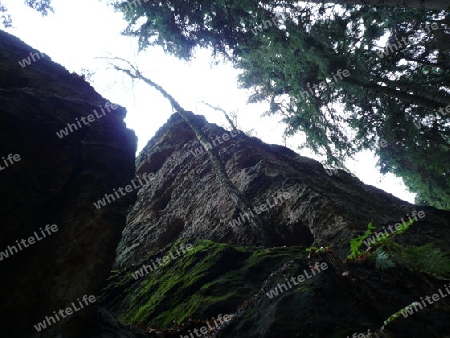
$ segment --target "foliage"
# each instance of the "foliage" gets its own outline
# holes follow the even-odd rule
[[[25,0],[24,3],[29,7],[39,12],[44,16],[48,15],[49,12],[53,12],[54,11],[51,5],[51,0]],[[11,16],[8,12],[8,10],[3,4],[2,6],[1,0],[0,1],[0,19],[2,20],[1,24],[5,27],[3,28],[8,28],[12,27],[12,20]]]
[[[43,15],[44,16],[48,15],[49,12],[54,12],[53,7],[52,9],[51,2],[53,0],[25,0],[25,4],[31,8],[37,11]]]
[[[250,1],[224,0],[213,1],[197,0],[182,2],[178,0],[159,1],[151,0],[136,6],[132,0],[114,2],[116,9],[122,11],[129,24],[123,34],[138,37],[141,49],[158,44],[168,52],[184,59],[190,59],[196,47],[210,47],[215,55],[222,55],[233,62],[242,72],[240,78],[241,86],[252,89],[251,102],[263,101],[270,102],[269,114],[281,114],[288,127],[287,134],[302,132],[306,135],[305,146],[327,157],[328,164],[340,167],[345,158],[365,149],[373,150],[378,154],[381,173],[390,172],[402,177],[411,191],[418,192],[424,203],[447,209],[450,201],[450,152],[448,116],[435,114],[450,102],[450,50],[448,41],[450,17],[447,13],[409,8],[354,6],[342,6],[330,4],[311,4],[289,0],[256,2]],[[337,71],[349,70],[349,77],[337,76]],[[388,143],[382,148],[378,141],[382,138]],[[437,25],[438,29],[425,29],[431,24]]]
[[[312,247],[306,248],[306,251],[309,252],[308,258],[313,258],[315,255],[324,253],[327,254],[332,254],[333,252],[332,248],[329,246],[325,247],[319,247],[321,248],[316,247]]]
[[[391,234],[387,233],[380,236],[377,236],[371,244],[372,247],[381,246],[379,245],[389,246],[393,245],[392,239],[397,235],[401,234],[407,230],[412,223],[414,223],[415,219],[410,219],[409,221],[402,223],[402,226],[398,227]],[[367,226],[368,228],[364,234],[354,238],[350,240],[350,250],[351,252],[347,259],[358,259],[363,253],[360,249],[363,243],[369,236],[373,234],[372,230],[377,229],[372,225],[372,221]],[[382,257],[380,255],[380,260]]]
[[[414,306],[420,305],[419,303],[415,302],[412,303],[399,310],[393,314],[385,320],[382,327],[381,328],[382,331],[385,327],[387,325],[396,319],[406,311],[410,309]]]
[[[321,21],[300,27],[296,24],[287,25],[284,39],[268,44],[262,44],[258,51],[252,51],[243,56],[241,82],[244,87],[254,89],[252,100],[256,102],[270,99],[271,105],[268,114],[282,114],[291,135],[301,131],[306,134],[305,145],[320,154],[327,156],[329,164],[339,165],[346,158],[363,149],[374,149],[379,157],[379,166],[382,173],[391,172],[404,178],[405,183],[413,192],[421,192],[425,203],[444,208],[450,200],[450,169],[447,164],[450,159],[450,125],[444,117],[436,118],[435,113],[450,102],[446,84],[450,77],[449,64],[445,61],[430,66],[431,54],[435,52],[442,61],[450,54],[445,46],[438,47],[439,31],[425,34],[423,27],[432,22],[440,26],[441,31],[449,31],[447,23],[426,16],[414,23],[402,13],[397,17],[367,9],[358,12],[353,10],[331,22]],[[380,59],[376,42],[385,34],[392,34],[389,44],[395,44],[398,39],[416,32],[423,34],[411,46],[412,51],[392,53]],[[363,33],[357,28],[349,31],[347,27],[357,27],[356,18],[373,25]],[[351,76],[334,81],[333,75],[340,69],[348,69]],[[381,147],[378,141],[381,137],[387,141],[387,147]],[[417,12],[405,11],[413,18],[420,18]],[[417,59],[398,66],[406,59]],[[285,96],[289,96],[289,105],[285,104]],[[385,17],[382,21],[379,14]]]
[[[350,246],[351,254],[346,258],[355,260],[363,258],[371,258],[375,260],[376,268],[380,270],[385,270],[400,265],[414,272],[421,272],[429,274],[442,279],[450,277],[450,254],[442,251],[438,248],[434,248],[431,243],[420,246],[409,246],[405,247],[393,241],[396,236],[405,232],[416,219],[410,219],[392,233],[385,234],[376,238],[375,242],[371,243],[371,247],[376,249],[374,253],[360,251],[363,241],[366,240],[375,228],[370,222],[368,228],[364,234],[350,240]]]
[[[90,82],[92,81],[95,74],[95,72],[90,70],[86,68],[82,68],[80,71],[81,76],[88,82]]]
[[[422,246],[409,246],[403,249],[396,258],[398,263],[413,271],[423,272],[442,279],[450,277],[450,255],[439,248],[434,248],[433,244],[429,243]]]
[[[191,317],[196,319],[212,317],[218,313],[234,313],[238,306],[248,301],[249,297],[259,291],[262,284],[273,271],[274,266],[281,266],[295,259],[301,259],[305,257],[305,253],[301,247],[293,247],[257,248],[236,246],[223,243],[216,243],[209,240],[195,240],[193,248],[180,257],[137,280],[132,277],[132,271],[119,273],[112,272],[107,286],[102,293],[102,300],[110,299],[115,309],[120,302],[119,320],[123,323],[128,324],[140,323],[145,327],[169,328],[187,322]],[[179,243],[175,243],[156,255],[162,256],[167,254],[171,248],[179,247]],[[156,254],[152,254],[140,263],[139,267],[150,262],[155,259]]]
[[[0,1],[0,14],[1,14],[0,18],[2,21],[3,26],[6,28],[8,28],[12,27],[12,22],[11,15],[7,13],[7,8],[3,5],[2,5]]]
[[[306,248],[305,252],[306,251],[311,253],[312,252],[313,252],[317,254],[322,253],[330,253],[331,251],[331,247],[329,246],[325,247],[312,247]]]
[[[434,187],[428,184],[421,184],[421,181],[413,181],[411,180],[408,185],[413,188],[410,189],[418,192],[415,198],[415,204],[422,205],[431,205],[439,209],[450,210],[450,200],[446,197],[447,195],[446,191],[439,187]],[[418,185],[417,189],[413,187],[413,185]],[[434,201],[430,204],[429,201]]]
[[[379,237],[377,236],[374,243],[372,243],[372,246],[376,246],[384,244],[386,246],[391,244],[394,237],[403,233],[407,230],[409,229],[410,225],[414,223],[416,219],[410,219],[409,221],[402,223],[402,225],[394,230],[392,233],[383,234],[383,235]]]
[[[364,241],[366,239],[372,234],[372,230],[377,229],[372,225],[372,221],[368,224],[368,228],[364,234],[354,238],[350,240],[350,246],[351,254],[346,258],[351,259],[356,259],[361,256],[363,252],[360,249],[360,248]]]
[[[395,263],[389,258],[389,254],[384,251],[381,247],[378,247],[375,252],[376,256],[375,258],[376,268],[382,270],[389,269],[387,268],[395,267]]]

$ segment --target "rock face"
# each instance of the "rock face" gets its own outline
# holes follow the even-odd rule
[[[439,248],[449,252],[450,212],[412,205],[362,182],[344,171],[328,172],[316,161],[303,157],[284,147],[265,144],[257,139],[225,130],[192,113],[184,112],[189,122],[175,113],[149,142],[136,161],[137,173],[151,177],[149,184],[139,191],[137,200],[129,213],[122,239],[118,247],[114,270],[102,293],[101,304],[124,325],[136,325],[153,337],[195,337],[199,331],[207,337],[241,338],[282,337],[347,337],[376,332],[365,337],[450,337],[450,303],[444,283],[450,276],[450,259],[444,260],[421,245],[432,243]],[[342,259],[349,253],[350,239],[366,232],[369,221],[380,231],[391,233],[409,218],[417,219],[409,229],[376,249],[361,247],[361,253],[349,260]],[[432,306],[414,308],[407,319],[400,314],[404,307],[444,291],[441,299]],[[203,134],[214,140],[209,153],[203,153],[197,139]],[[304,247],[311,246],[332,246],[309,256]],[[223,326],[215,320],[226,315],[230,318]],[[434,268],[439,265],[447,273],[444,279]],[[380,329],[393,314],[400,318]],[[193,245],[190,251],[179,253],[189,245]]]
[[[187,113],[195,125],[202,130],[213,143],[212,148],[219,158],[223,172],[237,189],[241,202],[240,206],[219,179],[220,175],[197,140],[193,131],[178,114],[174,114],[149,142],[137,159],[137,171],[142,175],[146,173],[153,178],[145,189],[139,191],[138,198],[128,216],[127,224],[118,251],[115,268],[122,269],[135,265],[149,253],[156,252],[177,239],[188,239],[199,238],[239,245],[263,245],[267,247],[286,245],[323,246],[330,245],[337,249],[348,247],[348,241],[342,242],[365,229],[370,221],[379,226],[401,222],[402,217],[406,221],[413,210],[423,210],[426,216],[416,225],[416,232],[403,236],[410,243],[417,243],[418,238],[433,243],[442,248],[449,248],[444,239],[450,235],[450,221],[447,214],[432,208],[418,208],[378,189],[364,184],[344,171],[329,175],[317,161],[301,156],[282,146],[266,144],[255,138],[229,131],[208,122],[201,116]]]
[[[411,303],[441,291],[447,297],[443,281],[439,281],[424,274],[414,273],[400,266],[380,272],[375,269],[375,264],[368,262],[344,264],[333,253],[320,254],[308,259],[304,247],[295,246],[270,248],[256,247],[243,247],[216,243],[205,240],[194,240],[192,250],[162,266],[153,265],[158,258],[170,256],[167,249],[143,261],[149,267],[147,275],[141,266],[124,271],[114,271],[102,297],[103,305],[123,323],[137,325],[147,331],[150,337],[192,337],[203,327],[212,327],[212,332],[204,337],[244,338],[279,337],[362,337],[362,332],[367,337],[447,337],[450,333],[450,324],[447,319],[450,314],[450,302],[446,297],[422,310],[418,309],[406,319],[401,315],[380,334],[379,329],[389,317]],[[213,320],[229,315],[232,319],[223,326],[216,327]],[[380,335],[367,336],[368,329]],[[318,266],[319,271],[311,271],[313,266]],[[171,247],[173,252],[180,244]]]
[[[3,277],[0,282],[0,322],[4,336],[49,338],[194,337],[195,330],[209,333],[204,337],[341,337],[379,329],[389,316],[415,301],[448,289],[437,270],[450,274],[450,261],[431,259],[430,251],[397,252],[396,268],[390,268],[386,257],[378,254],[376,264],[362,255],[347,263],[341,258],[348,253],[349,239],[364,232],[372,221],[379,231],[416,215],[418,219],[390,248],[400,250],[397,243],[420,245],[432,243],[449,252],[450,212],[411,205],[373,187],[368,186],[344,171],[328,172],[316,161],[303,157],[284,147],[267,144],[241,133],[227,131],[192,113],[174,114],[147,145],[135,162],[136,138],[124,125],[125,110],[109,103],[94,91],[86,82],[10,35],[0,32],[0,177],[1,207],[0,267]],[[449,299],[441,299],[436,304],[411,315],[418,319],[418,323],[401,319],[389,325],[388,336],[381,331],[379,337],[440,337],[450,335]],[[333,247],[309,257],[304,248],[312,245]],[[206,154],[197,139],[205,136],[212,141]],[[223,324],[217,324],[218,315],[230,318]],[[416,266],[410,263],[415,252]],[[127,214],[127,208],[135,199],[135,203]],[[115,269],[105,281],[113,264]]]
[[[53,337],[60,333],[59,337],[81,337],[90,324],[93,314],[97,311],[95,302],[62,320],[47,326],[39,332],[33,326],[62,309],[70,308],[72,301],[79,310],[78,300],[87,295],[98,296],[99,287],[109,273],[125,221],[127,207],[136,197],[130,194],[97,210],[93,203],[115,188],[126,186],[134,175],[134,160],[136,148],[136,137],[131,130],[126,129],[123,119],[126,113],[125,108],[110,105],[82,77],[73,74],[13,36],[0,31],[0,186],[1,206],[0,267],[2,278],[0,282],[0,323],[4,337]],[[65,136],[56,134],[69,123],[73,124]],[[81,119],[93,114],[88,125]],[[27,57],[30,64],[18,63]],[[20,244],[23,238],[26,244]]]

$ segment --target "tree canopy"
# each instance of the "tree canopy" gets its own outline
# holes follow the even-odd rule
[[[49,12],[53,12],[53,8],[51,6],[51,0],[25,0],[24,2],[27,6],[36,10],[42,14],[44,16],[46,16]],[[11,16],[8,12],[8,9],[2,4],[1,0],[0,1],[0,18],[4,27],[7,28],[12,26],[12,20]]]
[[[404,3],[404,0],[370,0],[363,2],[372,6],[355,5],[355,0],[338,0],[325,4],[318,0],[303,2],[287,0],[265,0],[261,1],[241,0],[170,0],[162,2],[153,0],[110,1],[116,9],[123,12],[128,25],[123,34],[137,38],[141,50],[153,45],[162,46],[166,52],[183,59],[191,59],[196,48],[211,48],[214,56],[222,56],[231,61],[242,71],[239,79],[242,87],[252,89],[251,102],[269,101],[270,107],[266,114],[281,114],[288,127],[285,133],[292,135],[300,131],[306,134],[305,146],[326,157],[329,164],[343,167],[344,159],[364,149],[373,150],[379,157],[379,166],[382,173],[390,172],[400,176],[411,191],[418,193],[416,202],[450,209],[450,144],[449,139],[450,117],[450,35],[449,1],[429,0],[415,0],[402,7],[391,7]],[[51,0],[25,0],[26,4],[45,15],[52,11]],[[5,26],[11,26],[11,17],[0,1],[0,12]]]
[[[241,71],[240,82],[242,86],[253,90],[250,102],[267,101],[271,102],[268,114],[281,114],[288,126],[287,133],[292,134],[302,130],[307,136],[306,145],[318,153],[326,155],[329,163],[341,166],[345,158],[365,149],[374,150],[378,156],[381,173],[391,172],[402,177],[410,190],[418,193],[418,202],[445,208],[450,208],[450,171],[449,114],[446,109],[450,102],[450,33],[448,12],[405,7],[357,6],[330,4],[311,4],[295,1],[281,1],[219,0],[214,2],[202,0],[136,1],[115,1],[115,8],[123,12],[129,24],[123,34],[138,37],[140,49],[159,44],[169,53],[184,59],[191,58],[196,47],[211,47],[215,56],[221,55],[232,61]]]

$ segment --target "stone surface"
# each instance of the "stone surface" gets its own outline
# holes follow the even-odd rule
[[[344,337],[367,333],[368,329],[377,333],[369,337],[441,337],[450,335],[450,327],[447,320],[450,310],[449,299],[444,299],[406,319],[401,316],[382,331],[383,322],[406,306],[443,288],[444,280],[400,262],[393,268],[381,271],[373,258],[367,260],[368,252],[355,261],[342,259],[349,253],[350,239],[365,232],[370,221],[379,230],[408,220],[415,210],[418,220],[406,232],[397,236],[396,241],[404,245],[423,245],[429,242],[449,253],[450,212],[412,205],[376,188],[364,184],[352,175],[340,170],[330,176],[317,161],[299,155],[284,147],[266,144],[257,139],[240,134],[220,143],[229,132],[206,121],[203,117],[186,112],[193,124],[210,138],[218,140],[211,150],[221,161],[208,154],[194,155],[199,146],[196,135],[178,114],[174,114],[147,145],[138,157],[136,163],[138,174],[149,174],[153,178],[149,185],[139,191],[137,200],[129,213],[112,274],[101,294],[101,304],[123,324],[138,326],[152,337],[189,337],[220,315],[228,314],[233,318],[228,324],[212,331],[204,337]],[[193,243],[193,250],[162,264],[163,259],[175,251],[182,241]],[[304,247],[313,246],[331,246],[332,250],[308,258]],[[290,285],[291,277],[306,275],[307,270],[311,278],[298,285]],[[316,263],[327,264],[327,269],[312,277],[312,268]],[[230,223],[250,207],[254,213],[242,217],[240,224]],[[279,294],[271,297],[266,294],[278,288]],[[252,208],[270,204],[258,213]],[[284,192],[288,198],[272,200]],[[250,222],[250,217],[258,217],[258,221]]]
[[[448,281],[438,280],[427,274],[413,272],[402,266],[380,271],[373,260],[345,263],[332,252],[308,257],[304,247],[286,246],[266,249],[262,247],[242,247],[202,240],[195,240],[191,251],[138,277],[136,273],[143,270],[143,263],[152,267],[157,258],[168,255],[166,249],[142,262],[139,266],[123,271],[114,271],[102,295],[102,304],[123,323],[137,325],[153,337],[189,337],[194,330],[213,322],[213,318],[227,314],[232,316],[232,321],[206,337],[255,337],[352,337],[354,333],[366,333],[369,329],[380,334],[366,337],[447,337],[450,333],[450,301],[443,286]],[[444,298],[404,319],[402,315],[387,326],[382,334],[380,328],[389,317],[411,303],[437,293],[439,289],[444,292]],[[312,272],[313,266],[320,267],[319,271]],[[172,249],[180,245],[174,244]]]
[[[149,142],[138,157],[136,163],[138,173],[154,174],[154,178],[147,187],[139,191],[137,200],[129,214],[123,237],[118,248],[115,269],[122,269],[135,265],[150,253],[156,252],[177,239],[191,239],[198,238],[234,244],[275,246],[280,245],[331,246],[338,250],[348,248],[348,239],[364,232],[370,220],[377,226],[398,223],[414,210],[424,210],[426,216],[414,225],[415,230],[405,234],[403,238],[407,243],[431,242],[444,249],[448,249],[448,244],[444,239],[450,236],[450,219],[447,213],[431,208],[414,206],[374,187],[363,184],[360,180],[341,170],[330,177],[319,162],[299,155],[283,146],[265,144],[256,138],[241,133],[236,136],[216,125],[207,123],[204,117],[188,113],[194,123],[211,139],[215,139],[216,146],[212,145],[219,157],[227,176],[238,190],[247,207],[254,213],[245,215],[230,196],[227,190],[217,179],[218,175],[205,152],[197,157],[193,154],[201,148],[191,128],[175,113]],[[252,227],[249,222],[250,217],[259,220],[260,227]],[[274,199],[284,192],[290,197]],[[266,211],[260,210],[263,204],[267,205]],[[242,223],[229,224],[233,219]]]
[[[422,245],[429,242],[449,252],[450,212],[412,205],[366,184],[342,170],[329,176],[321,164],[281,146],[266,144],[255,138],[233,133],[206,121],[203,117],[186,112],[192,123],[214,141],[211,154],[204,154],[194,132],[178,114],[174,114],[149,142],[135,161],[136,137],[124,124],[125,109],[121,107],[60,139],[55,132],[107,104],[79,75],[71,74],[44,55],[24,68],[18,62],[37,52],[10,35],[0,32],[0,168],[1,218],[0,255],[18,240],[28,238],[47,224],[57,224],[58,230],[40,241],[0,261],[2,276],[0,283],[0,324],[7,337],[91,338],[174,337],[185,336],[219,314],[230,314],[234,320],[215,332],[222,337],[334,336],[338,337],[381,327],[383,320],[406,305],[443,287],[443,281],[400,267],[379,273],[368,261],[345,263],[341,260],[348,252],[350,238],[363,233],[371,221],[377,228],[396,224],[414,211],[423,211],[425,216],[397,239],[399,243]],[[432,307],[414,315],[418,322],[399,321],[389,326],[390,333],[434,337],[450,333],[447,320],[450,307],[444,299]],[[95,295],[98,301],[38,334],[33,326],[60,309],[65,309],[85,295]],[[265,293],[311,267],[314,262],[327,263],[329,268],[300,287],[287,291],[271,300]],[[135,174],[152,177],[148,186],[138,189],[99,209],[92,204],[130,182]],[[181,242],[193,243],[193,249],[140,278],[133,278],[133,273],[176,249]],[[332,246],[334,252],[306,258],[305,246]],[[6,168],[7,154],[20,154]],[[113,264],[115,271],[106,279]],[[127,214],[127,207],[134,202]]]
[[[15,37],[0,31],[0,157],[19,153],[21,160],[0,171],[1,221],[0,252],[16,244],[16,240],[27,239],[47,224],[56,224],[59,230],[18,252],[0,262],[1,279],[0,284],[0,322],[3,332],[9,337],[28,337],[38,335],[33,326],[55,311],[69,307],[71,303],[86,295],[98,295],[99,287],[109,273],[121,232],[125,225],[126,209],[136,196],[130,194],[111,204],[99,209],[92,204],[105,194],[128,183],[134,175],[134,162],[136,147],[136,136],[124,124],[125,108],[119,107],[61,139],[55,133],[83,116],[91,115],[96,108],[99,113],[107,101],[103,98],[80,76],[72,74],[45,55],[23,68],[17,62],[38,52]],[[41,337],[53,337],[58,332],[64,332],[64,337],[81,337],[87,320],[96,312],[96,303],[70,316],[68,321],[60,322],[42,331]]]

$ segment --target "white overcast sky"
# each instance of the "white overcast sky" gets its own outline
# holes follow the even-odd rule
[[[114,13],[113,9],[100,0],[79,0],[75,1],[59,0],[52,0],[55,13],[44,17],[24,5],[22,0],[0,0],[8,8],[13,20],[13,27],[6,30],[40,51],[50,56],[52,60],[62,65],[70,71],[80,73],[84,69],[95,73],[90,81],[95,90],[112,102],[125,106],[128,112],[125,120],[127,127],[133,129],[138,137],[138,152],[142,149],[155,133],[167,120],[173,112],[168,102],[155,90],[142,83],[133,82],[126,76],[111,69],[101,57],[110,56],[122,57],[137,65],[144,74],[165,88],[186,109],[205,116],[209,122],[215,123],[228,129],[228,125],[222,114],[212,110],[201,103],[202,100],[231,112],[236,112],[238,128],[244,131],[255,129],[254,135],[266,142],[284,145],[282,136],[285,127],[277,116],[261,117],[265,109],[264,105],[246,104],[248,92],[238,88],[237,79],[238,72],[228,64],[211,65],[210,52],[200,50],[193,61],[185,62],[164,54],[158,46],[141,53],[137,53],[137,42],[135,38],[124,37],[119,34],[127,26],[120,13]],[[346,162],[346,166],[359,178],[366,183],[380,188],[406,201],[413,202],[415,194],[410,193],[400,179],[391,174],[381,175],[375,166],[377,160],[371,152],[364,152]],[[287,139],[287,146],[302,155],[323,160],[309,151],[297,149],[304,139],[301,133]],[[38,67],[38,61],[28,67]]]

